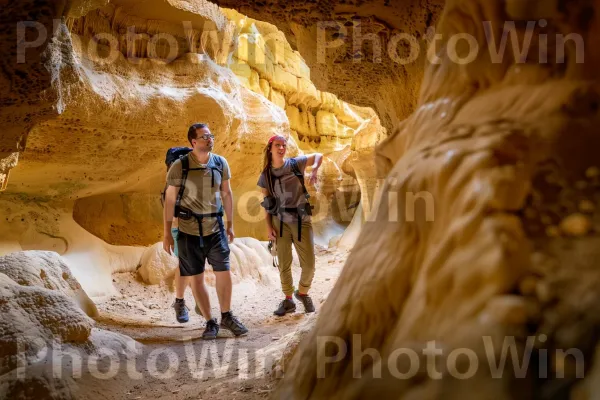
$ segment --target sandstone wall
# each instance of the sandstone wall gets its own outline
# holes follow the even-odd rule
[[[374,126],[368,130],[380,142],[386,135],[373,111],[352,106],[329,93],[317,91],[310,79],[310,70],[298,52],[292,50],[283,33],[272,25],[252,20],[231,10],[222,11],[210,3],[200,0],[192,4],[175,2],[168,6],[155,1],[140,11],[133,3],[116,1],[83,6],[75,2],[66,10],[64,24],[56,23],[43,47],[43,61],[52,67],[48,71],[50,86],[38,90],[38,96],[49,99],[52,109],[48,117],[26,129],[22,135],[29,143],[18,152],[11,150],[2,161],[6,174],[20,162],[10,178],[15,184],[6,186],[6,193],[13,193],[17,199],[73,210],[73,218],[88,231],[111,244],[148,245],[162,238],[162,212],[158,194],[164,186],[164,151],[171,146],[186,144],[185,133],[190,123],[206,121],[217,136],[215,150],[229,159],[232,169],[237,235],[263,237],[264,232],[256,189],[264,142],[273,134],[284,134],[292,139],[290,155],[318,151],[329,154],[351,146],[353,138],[365,126]],[[330,196],[321,202],[326,216],[340,205]],[[21,240],[9,234],[11,223],[3,221],[4,243]],[[324,174],[321,179],[328,185],[339,176]],[[361,184],[354,180],[352,191],[358,195]],[[39,61],[28,53],[25,59],[33,65]],[[28,30],[48,29],[43,25]],[[317,188],[310,189],[317,197]]]
[[[276,0],[269,3],[259,0],[238,1],[232,0],[212,0],[221,7],[230,7],[252,18],[273,24],[283,32],[292,48],[301,54],[311,71],[311,79],[318,90],[333,93],[346,102],[373,108],[381,118],[382,124],[389,131],[397,129],[402,121],[412,113],[417,105],[427,45],[433,37],[431,32],[441,14],[444,2],[440,0],[405,0],[393,2],[387,0],[355,1],[338,0],[326,1],[298,1]],[[402,61],[412,57],[409,43],[393,39],[402,33],[414,37],[414,46],[419,48],[418,58],[412,62]]]
[[[370,398],[566,398],[593,393],[593,374],[581,383],[581,372],[596,364],[598,288],[598,161],[598,59],[593,49],[598,37],[598,2],[448,1],[437,29],[444,36],[438,47],[439,65],[427,65],[418,108],[378,150],[377,165],[387,174],[373,222],[367,222],[312,332],[297,351],[278,398],[297,399],[337,397],[347,399]],[[489,51],[483,21],[490,21],[494,45],[498,47],[505,21],[516,21],[516,38],[532,36],[532,47],[524,59],[509,49],[501,60],[494,59]],[[488,363],[497,360],[510,337],[515,340],[516,355],[532,360],[524,374],[518,375],[514,364],[505,364],[495,379]],[[452,34],[472,34],[481,49],[469,64],[452,61],[469,56],[468,46],[450,46]],[[456,378],[474,366],[474,361],[451,359],[455,349],[468,349],[479,363],[468,379]],[[441,375],[432,375],[424,350],[431,341],[441,352],[434,365]],[[561,35],[577,34],[582,39],[567,44],[562,58]],[[327,349],[318,345],[319,338],[337,338]],[[416,354],[417,361],[397,354],[398,348]],[[400,379],[418,360],[416,373]],[[360,354],[371,347],[380,358]],[[410,197],[423,192],[431,202]],[[564,356],[568,348],[579,356]]]

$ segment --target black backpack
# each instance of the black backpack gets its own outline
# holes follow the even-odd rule
[[[177,159],[180,159],[182,163],[182,184],[178,194],[176,204],[180,204],[181,197],[183,193],[189,170],[189,162],[188,155],[193,149],[186,147],[173,147],[168,149],[165,158],[165,163],[168,169]],[[223,168],[220,157],[215,156],[215,160],[217,167],[212,167],[211,176],[212,174],[212,185],[214,188],[214,171],[218,171],[222,178],[222,168]],[[161,203],[164,208],[165,197],[168,184],[167,182],[161,194]]]
[[[312,216],[312,206],[310,203],[310,195],[305,186],[305,182],[303,173],[300,170],[295,159],[291,158],[290,161],[292,172],[300,181],[306,201],[303,208],[282,208],[278,198],[274,197],[274,180],[280,178],[274,178],[271,174],[270,168],[266,171],[265,171],[268,189],[270,196],[265,197],[261,205],[266,209],[269,214],[276,215],[282,212],[294,213],[298,215],[297,225],[299,242],[301,239],[301,234],[302,216],[307,215]],[[283,221],[280,216],[280,237],[283,233]]]
[[[181,160],[182,170],[182,180],[175,203],[174,216],[179,219],[188,220],[195,218],[198,224],[199,232],[199,244],[202,249],[204,246],[202,227],[202,219],[206,217],[213,217],[217,219],[221,236],[226,243],[227,241],[223,219],[223,206],[216,212],[204,214],[198,214],[185,207],[181,206],[181,200],[183,196],[189,171],[203,170],[207,168],[190,168],[189,155],[192,149],[184,148],[172,148],[167,151],[166,164],[171,160],[176,161],[177,157]],[[214,162],[217,167],[210,167],[211,177],[211,187],[214,187],[214,174],[216,170],[222,178],[223,174],[223,165],[220,156],[214,155]],[[164,191],[163,193],[163,208],[164,206]],[[168,186],[168,182],[165,188],[165,193]]]
[[[171,164],[182,156],[187,155],[190,151],[191,153],[192,149],[188,147],[173,147],[169,149],[168,149],[166,154],[165,161],[167,168],[170,168]]]

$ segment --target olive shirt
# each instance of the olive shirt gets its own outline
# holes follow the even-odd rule
[[[200,164],[191,152],[188,155],[190,169],[187,176],[184,192],[181,201],[181,206],[185,207],[198,214],[206,214],[218,212],[222,205],[220,190],[222,181],[231,179],[230,169],[225,158],[210,152],[208,164]],[[181,160],[177,159],[171,166],[167,174],[167,183],[171,186],[181,187],[182,179],[182,167]],[[188,220],[178,219],[179,230],[187,234],[192,235],[199,236],[198,224],[196,218]],[[202,220],[202,230],[203,236],[207,236],[211,234],[219,231],[218,221],[216,217],[207,217]],[[216,161],[217,156],[220,160],[222,171],[222,176],[215,170],[209,169],[212,167],[218,168]],[[211,170],[214,174],[214,187],[211,187]],[[194,168],[203,168],[200,170],[190,170]]]
[[[275,179],[272,181],[274,193],[271,193],[281,201],[281,207],[288,208],[304,207],[304,205],[307,201],[305,197],[301,183],[297,176],[293,173],[290,160],[285,158],[283,166],[277,168],[271,167],[271,174]],[[307,156],[299,156],[294,158],[301,173],[304,174],[307,163]],[[297,214],[287,212],[282,214],[284,223],[297,223]],[[264,172],[260,175],[257,185],[270,191],[265,174]],[[307,215],[303,215],[303,222],[308,222],[312,219]]]

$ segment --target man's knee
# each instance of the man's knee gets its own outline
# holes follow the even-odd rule
[[[198,285],[204,286],[205,280],[205,274],[203,273],[195,275],[189,277],[189,278],[193,284]]]

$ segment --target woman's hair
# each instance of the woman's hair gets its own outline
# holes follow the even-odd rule
[[[272,163],[272,153],[271,149],[274,141],[277,140],[283,141],[287,143],[287,139],[283,136],[277,135],[270,138],[268,142],[263,151],[263,169],[262,173],[264,173],[266,178],[269,192],[271,192],[270,172],[270,168]]]
[[[265,147],[263,151],[264,156],[263,159],[263,172],[268,171],[268,170],[271,166],[272,162],[272,154],[271,150],[273,142],[277,140],[283,141],[287,143],[287,139],[283,136],[278,135],[271,138]]]

